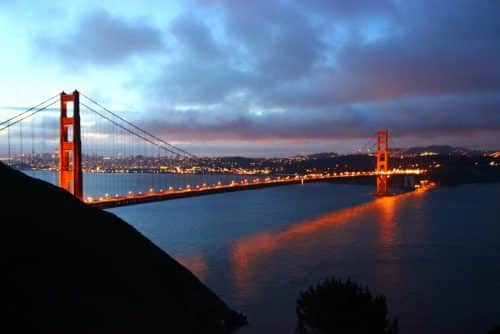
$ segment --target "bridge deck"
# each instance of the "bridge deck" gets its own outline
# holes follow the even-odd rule
[[[196,188],[188,188],[176,190],[168,190],[161,192],[152,192],[141,194],[132,194],[128,195],[87,200],[85,202],[90,205],[101,208],[110,208],[159,201],[221,193],[264,188],[268,187],[317,182],[323,182],[333,180],[358,178],[363,177],[376,176],[382,174],[375,172],[351,172],[331,175],[310,175],[290,177],[280,177],[273,179],[267,178],[261,181],[234,183],[226,185],[205,186]],[[388,176],[397,175],[416,175],[421,174],[425,171],[419,170],[397,170],[383,173]]]

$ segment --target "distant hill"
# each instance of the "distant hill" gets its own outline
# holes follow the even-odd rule
[[[317,153],[308,155],[308,158],[313,159],[318,159],[333,158],[338,156],[338,154],[333,152],[320,152],[322,153]]]
[[[234,162],[239,163],[247,163],[256,160],[256,158],[247,157],[239,156],[226,156],[222,157],[214,158],[217,160]]]
[[[418,155],[423,154],[426,152],[436,153],[440,155],[469,155],[467,156],[476,155],[480,155],[484,153],[481,151],[468,149],[460,147],[455,147],[447,145],[430,145],[432,146],[418,147],[412,147],[403,149],[399,149],[395,148],[394,150],[402,151],[408,155]]]
[[[3,306],[1,326],[3,333],[226,333],[244,322],[244,318],[232,310],[191,273],[128,224],[114,215],[85,205],[63,190],[42,181],[31,178],[0,163],[0,186],[1,255],[2,271],[0,283],[0,302]]]

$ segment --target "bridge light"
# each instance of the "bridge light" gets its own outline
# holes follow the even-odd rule
[[[88,202],[92,202],[93,201],[93,197],[89,196],[88,195],[87,200]]]
[[[153,192],[154,190],[155,189],[151,188],[150,187],[149,192]]]

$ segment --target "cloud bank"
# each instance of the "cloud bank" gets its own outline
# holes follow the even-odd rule
[[[121,18],[113,16],[108,11],[97,9],[86,13],[80,17],[73,31],[55,36],[38,38],[37,42],[41,49],[65,64],[78,65],[110,66],[123,63],[135,56],[142,56],[153,53],[161,52],[164,48],[162,33],[160,29],[141,21],[131,22]]]
[[[43,41],[53,46],[53,56],[63,60],[70,54],[72,60],[93,66],[105,66],[126,63],[131,57],[145,57],[154,54],[164,59],[148,77],[137,75],[131,79],[133,89],[142,92],[144,106],[148,116],[138,119],[145,125],[170,139],[190,141],[265,141],[351,139],[370,138],[377,129],[388,129],[402,137],[420,138],[424,142],[437,137],[455,138],[462,144],[470,137],[476,137],[475,142],[490,148],[499,144],[492,142],[500,132],[500,44],[498,40],[500,3],[493,1],[480,2],[463,0],[446,2],[425,0],[412,2],[392,0],[352,1],[330,0],[290,1],[285,0],[269,1],[200,0],[182,8],[174,18],[160,26],[144,21],[132,21],[113,16],[101,9],[81,15],[75,32]]]

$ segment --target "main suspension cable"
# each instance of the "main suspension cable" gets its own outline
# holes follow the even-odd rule
[[[4,121],[0,122],[0,127],[11,122],[17,118],[22,116],[27,113],[47,103],[55,98],[56,98],[60,95],[56,95],[52,97],[20,113]],[[56,101],[49,105],[53,105]],[[27,118],[22,118],[25,119]]]
[[[142,135],[137,133],[130,129],[115,121],[99,112],[93,108],[82,102],[80,102],[81,104],[89,110],[95,113],[101,117],[127,132],[147,142],[164,150],[173,154],[178,154],[178,152],[176,152],[164,146],[160,145]]]
[[[150,132],[143,129],[139,127],[103,106],[103,105],[94,100],[83,93],[79,93],[84,97],[94,104],[105,110],[107,112],[124,122],[128,125],[148,136],[175,150],[183,153],[184,154],[189,156],[193,161],[199,162],[200,158],[193,154],[176,146],[171,144]]]
[[[15,121],[8,123],[13,119],[17,117],[13,117],[9,120],[2,122],[0,125],[7,124],[2,127],[0,127],[0,132],[24,120],[31,117],[40,112],[50,107],[59,101],[56,101],[58,100],[54,101],[50,104],[45,106],[44,107],[37,110],[33,111],[29,114]],[[23,114],[25,113],[27,112],[23,112]]]

